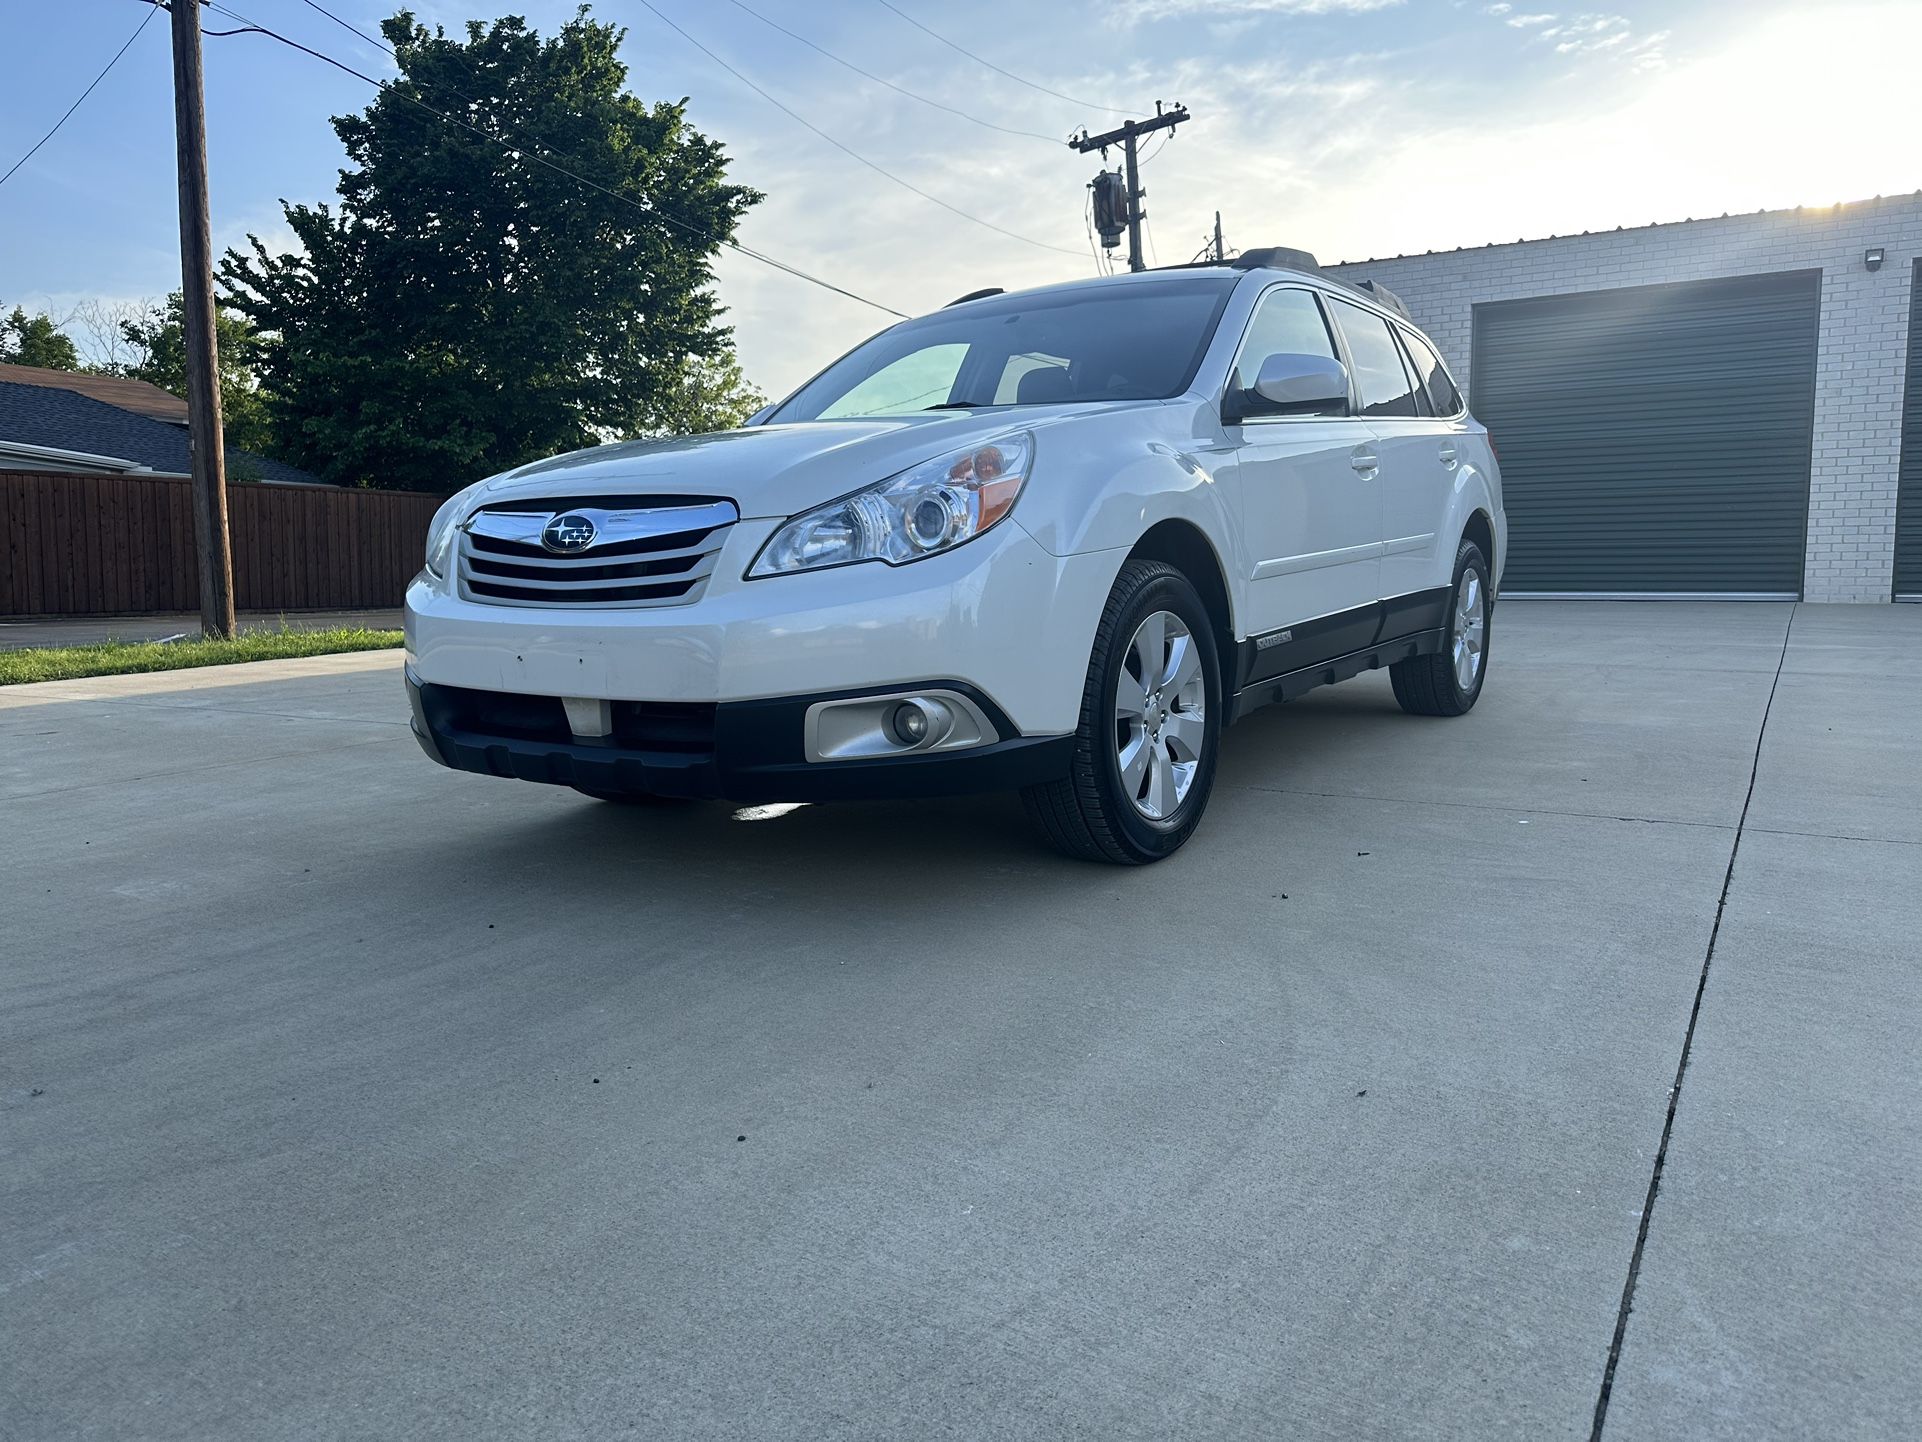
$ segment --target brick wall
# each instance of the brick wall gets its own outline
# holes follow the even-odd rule
[[[1329,266],[1331,272],[1349,279],[1374,278],[1399,294],[1443,351],[1459,382],[1468,390],[1473,308],[1476,303],[1776,271],[1821,269],[1823,280],[1804,596],[1817,601],[1888,601],[1891,591],[1902,400],[1913,262],[1922,251],[1922,193],[1831,207],[1759,213]],[[1873,274],[1862,266],[1865,250],[1884,247],[1887,262]]]

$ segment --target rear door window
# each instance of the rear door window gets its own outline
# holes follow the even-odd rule
[[[1415,387],[1388,322],[1378,315],[1335,297],[1330,298],[1353,361],[1364,417],[1417,417]]]

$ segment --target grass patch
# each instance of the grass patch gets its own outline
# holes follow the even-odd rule
[[[394,648],[403,645],[402,631],[339,628],[322,630],[268,630],[245,632],[232,641],[201,639],[162,643],[112,641],[66,647],[0,650],[0,686],[46,681],[193,668],[217,665]]]

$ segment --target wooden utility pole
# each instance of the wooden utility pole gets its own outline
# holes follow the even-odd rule
[[[211,637],[232,638],[236,629],[215,326],[215,305],[206,158],[199,0],[171,0],[171,14],[183,299],[183,322],[194,518],[203,633]]]
[[[1157,101],[1157,114],[1151,119],[1139,122],[1128,120],[1122,126],[1099,135],[1082,134],[1069,140],[1070,147],[1081,153],[1099,149],[1105,155],[1110,145],[1121,144],[1124,152],[1130,270],[1139,272],[1147,268],[1143,258],[1141,225],[1145,214],[1141,202],[1146,192],[1140,188],[1137,161],[1137,144],[1140,137],[1162,129],[1170,129],[1190,118],[1189,112],[1180,103],[1165,112]]]
[[[1218,263],[1225,262],[1225,247],[1220,213],[1217,209],[1215,216],[1213,243],[1213,259]]]

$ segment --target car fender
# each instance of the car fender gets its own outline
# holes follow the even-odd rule
[[[1443,560],[1452,568],[1455,550],[1475,512],[1480,511],[1489,517],[1495,540],[1495,555],[1487,558],[1498,583],[1505,557],[1506,525],[1499,499],[1499,479],[1492,471],[1492,464],[1471,453],[1457,466],[1450,492],[1443,533],[1451,542],[1445,549]]]
[[[1206,450],[1174,444],[1171,408],[1156,407],[1146,416],[1131,416],[1128,426],[1053,426],[1038,434],[1034,473],[1013,517],[1047,552],[1064,558],[1099,554],[1106,558],[1104,595],[1129,554],[1151,529],[1166,521],[1182,521],[1197,530],[1213,554],[1230,606],[1230,623],[1239,609],[1238,568],[1232,565],[1233,511]]]

